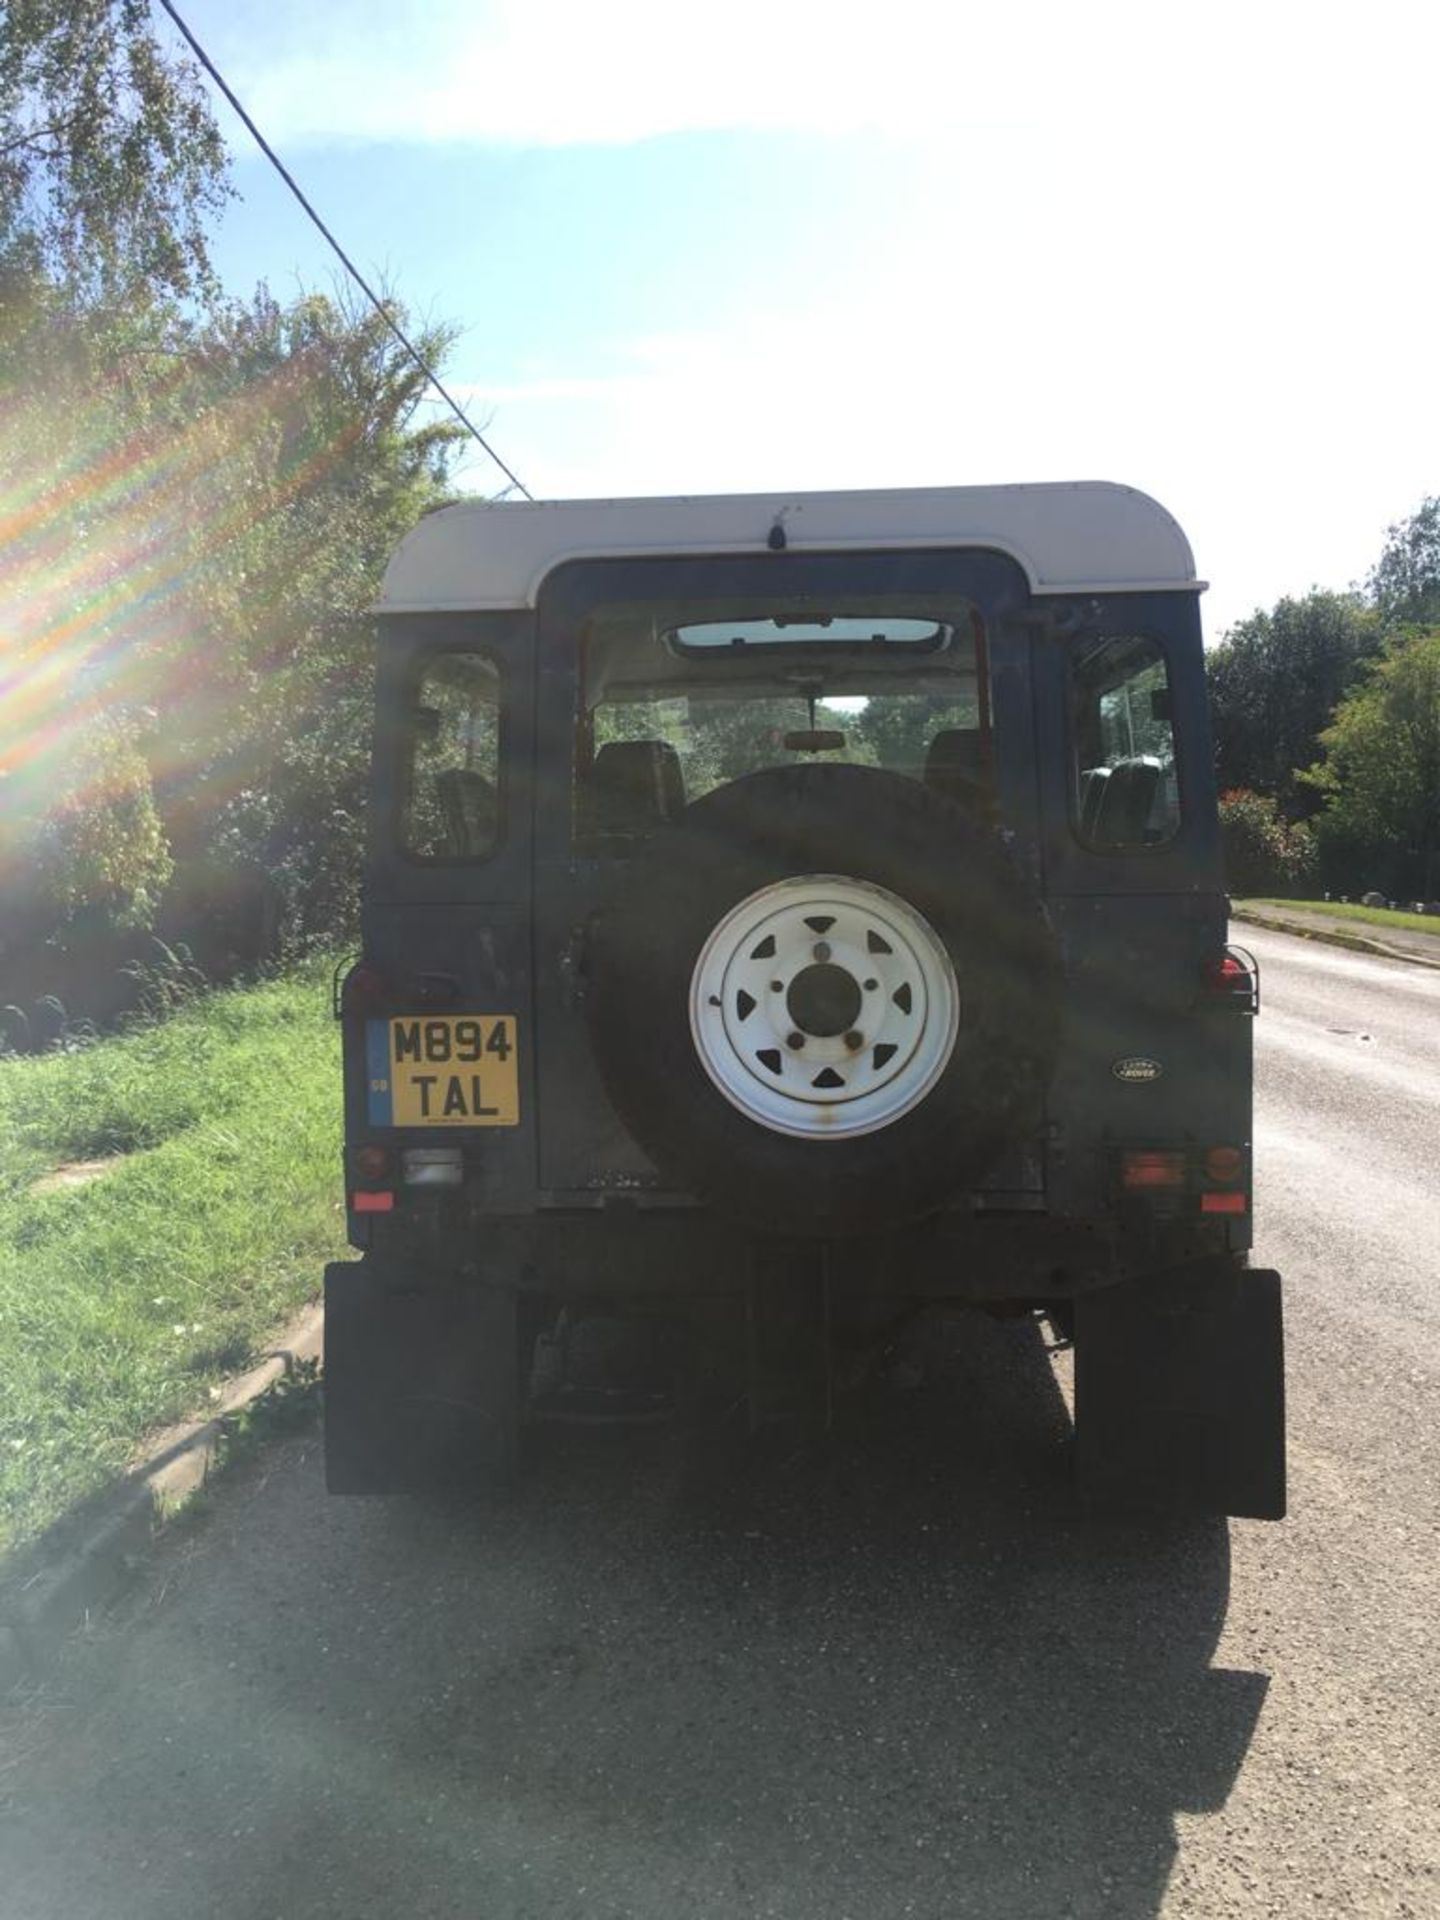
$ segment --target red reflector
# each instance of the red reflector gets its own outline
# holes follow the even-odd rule
[[[351,1204],[354,1211],[361,1212],[385,1212],[393,1210],[395,1205],[395,1194],[390,1191],[376,1191],[356,1190],[351,1197]]]
[[[1164,1151],[1127,1151],[1121,1157],[1121,1184],[1128,1191],[1183,1188],[1187,1179],[1184,1152]]]
[[[1200,1209],[1202,1213],[1243,1214],[1248,1211],[1248,1196],[1242,1192],[1205,1192],[1200,1195]]]

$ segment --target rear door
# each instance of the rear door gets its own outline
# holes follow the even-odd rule
[[[1040,853],[1028,634],[1014,619],[1029,599],[1024,577],[1015,563],[994,552],[805,553],[577,563],[557,569],[544,584],[538,605],[534,854],[534,905],[540,1182],[552,1203],[576,1206],[663,1196],[652,1164],[617,1119],[601,1083],[590,1046],[586,1017],[586,926],[601,901],[616,853],[600,855],[577,837],[580,771],[588,759],[582,690],[587,625],[600,607],[806,601],[830,605],[850,596],[936,599],[977,610],[988,651],[988,691],[996,745],[993,776],[1013,850],[1038,881]]]

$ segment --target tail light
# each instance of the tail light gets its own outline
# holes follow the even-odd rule
[[[393,1156],[388,1148],[377,1143],[368,1143],[355,1149],[351,1155],[351,1166],[356,1183],[350,1193],[351,1210],[358,1213],[390,1212],[395,1208],[395,1197],[393,1186]]]
[[[1250,1161],[1247,1149],[1233,1144],[1202,1148],[1122,1148],[1117,1155],[1118,1186],[1122,1197],[1159,1213],[1244,1216],[1250,1208]]]
[[[1242,1181],[1246,1168],[1246,1156],[1241,1148],[1234,1146],[1214,1146],[1205,1150],[1202,1160],[1202,1170],[1207,1183],[1216,1186],[1232,1186]]]
[[[1128,1150],[1121,1153],[1120,1163],[1121,1187],[1127,1193],[1183,1190],[1187,1184],[1186,1154],[1182,1151],[1158,1150]]]
[[[357,1177],[367,1185],[378,1185],[385,1181],[391,1170],[392,1156],[390,1150],[385,1146],[374,1142],[356,1148],[351,1158]]]
[[[1249,1212],[1249,1160],[1244,1148],[1231,1146],[1213,1146],[1203,1151],[1200,1162],[1203,1184],[1199,1199],[1201,1214],[1239,1216]]]
[[[1258,961],[1244,948],[1230,946],[1205,963],[1202,973],[1202,997],[1207,1004],[1224,1006],[1238,1012],[1252,1015],[1258,1012],[1260,992]]]

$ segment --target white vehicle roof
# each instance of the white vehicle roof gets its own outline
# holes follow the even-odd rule
[[[406,536],[387,568],[376,610],[383,613],[530,608],[550,570],[570,560],[646,556],[674,557],[764,552],[777,521],[792,552],[975,546],[1002,551],[1020,563],[1035,594],[1202,588],[1187,538],[1167,510],[1138,490],[1102,481],[1005,486],[584,500],[516,503],[463,502],[428,515]]]

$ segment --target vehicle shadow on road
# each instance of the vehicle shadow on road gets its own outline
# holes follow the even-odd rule
[[[1032,1326],[957,1320],[938,1379],[910,1395],[874,1395],[832,1441],[737,1460],[732,1448],[666,1433],[564,1432],[542,1448],[520,1497],[504,1505],[326,1499],[314,1439],[290,1442],[225,1495],[192,1549],[68,1682],[85,1728],[32,1772],[10,1846],[12,1912],[69,1916],[319,1914],[674,1920],[673,1916],[875,1920],[1081,1916],[1145,1920],[1159,1912],[1176,1857],[1176,1814],[1222,1806],[1243,1760],[1264,1698],[1265,1677],[1211,1667],[1229,1593],[1225,1524],[1133,1524],[1077,1513],[1069,1490],[1069,1422],[1050,1361]]]
[[[496,1775],[532,1799],[530,1814],[578,1874],[602,1836],[648,1836],[689,1865],[668,1891],[699,1910],[842,1914],[1100,1915],[1135,1920],[1158,1912],[1176,1854],[1175,1814],[1223,1806],[1244,1757],[1265,1695],[1264,1676],[1211,1668],[1230,1588],[1225,1523],[1129,1523],[1077,1512],[1070,1484],[1070,1419],[1036,1329],[966,1315],[954,1323],[940,1376],[917,1394],[874,1396],[832,1441],[737,1456],[733,1448],[652,1436],[565,1436],[545,1451],[527,1490],[528,1518],[461,1516],[451,1551],[480,1563],[529,1539],[565,1568],[529,1622],[524,1657],[485,1662],[467,1686],[470,1739]],[[419,1546],[440,1518],[413,1511],[395,1518]],[[619,1856],[602,1883],[619,1898],[627,1869]]]

